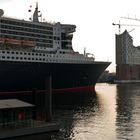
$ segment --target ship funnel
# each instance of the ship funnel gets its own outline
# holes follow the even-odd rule
[[[1,8],[0,10],[0,17],[2,17],[4,13],[4,12]]]

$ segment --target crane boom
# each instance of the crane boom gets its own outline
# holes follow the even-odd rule
[[[140,25],[127,24],[120,24],[120,20],[119,23],[115,24],[117,23],[112,23],[112,25],[116,26],[117,25],[119,29],[119,35],[121,32],[121,26],[135,26],[140,27]]]
[[[140,21],[140,19],[136,18],[126,17],[122,17],[120,18],[127,19]]]

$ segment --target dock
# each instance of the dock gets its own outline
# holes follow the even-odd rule
[[[6,131],[6,127],[4,131],[3,129],[0,134],[0,139],[4,139],[18,137],[31,135],[40,134],[46,133],[55,132],[59,131],[59,125],[56,123],[47,123],[49,122],[45,123],[44,124],[39,126],[40,125],[31,126],[33,127],[23,128],[25,127],[12,129],[8,128]]]
[[[38,134],[45,133],[47,133],[59,131],[60,127],[58,123],[52,121],[52,90],[51,85],[52,79],[51,81],[51,76],[47,76],[45,82],[45,90],[39,92],[38,93],[36,89],[33,89],[33,91],[27,91],[27,93],[31,93],[32,95],[32,103],[30,103],[17,99],[4,99],[0,100],[0,139],[5,139],[19,137]],[[41,92],[42,93],[44,93],[40,95],[37,94]],[[7,94],[1,92],[0,94]],[[39,96],[43,98],[40,100]],[[15,93],[19,93],[19,91],[17,92],[13,92]],[[20,91],[20,93],[24,93],[22,92]],[[11,92],[7,93],[10,94],[10,93]]]

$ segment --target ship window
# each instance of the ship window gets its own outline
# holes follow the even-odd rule
[[[26,52],[23,54],[26,55]]]
[[[27,54],[30,55],[30,53]]]
[[[11,58],[14,59],[14,57]]]
[[[36,56],[38,56],[38,53],[36,53]]]
[[[25,60],[28,58],[24,57]]]
[[[30,60],[30,58],[27,59]]]
[[[22,52],[19,53],[22,54]]]
[[[14,54],[14,52],[11,53]]]
[[[11,57],[7,56],[7,60],[8,59]]]
[[[15,53],[18,54],[18,52]]]
[[[5,51],[2,51],[2,53],[5,53]]]
[[[5,56],[2,56],[3,59],[5,59]]]
[[[45,61],[45,59],[42,60]]]
[[[18,57],[15,58],[18,59]]]
[[[11,52],[7,51],[8,54]]]
[[[21,60],[24,58],[20,57]]]
[[[31,59],[34,60],[34,58]]]

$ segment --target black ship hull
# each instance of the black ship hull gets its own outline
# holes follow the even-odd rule
[[[101,74],[107,67],[110,63],[108,62],[94,62],[91,64],[86,64],[58,63],[39,63],[11,62],[7,62],[4,61],[0,62],[0,92],[22,91],[29,91],[33,89],[35,89],[40,90],[45,89],[46,82],[45,82],[48,77],[51,76],[52,78],[52,91],[55,92],[63,92],[68,91],[72,92],[73,91],[94,90],[94,87],[98,79]]]

